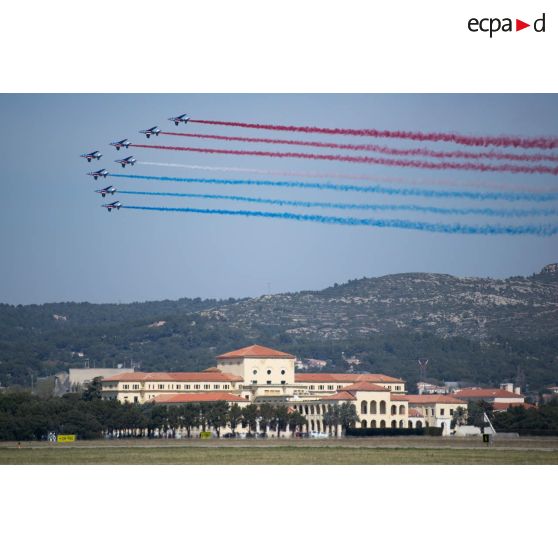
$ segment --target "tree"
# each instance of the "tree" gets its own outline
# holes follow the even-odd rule
[[[353,403],[345,402],[339,406],[339,420],[341,425],[343,429],[343,435],[346,431],[348,427],[353,427],[358,420],[358,416],[355,405]]]
[[[237,403],[234,403],[228,410],[227,416],[227,420],[231,428],[232,433],[234,434],[238,425],[241,421],[243,415],[243,411]]]
[[[467,418],[467,411],[464,407],[458,406],[454,411],[453,417],[450,426],[453,430],[456,426],[460,426],[466,424]]]
[[[467,424],[479,427],[483,429],[486,423],[485,414],[491,419],[493,414],[493,408],[492,404],[488,402],[483,400],[477,401],[469,401],[468,405],[467,414]]]
[[[288,424],[291,431],[294,434],[298,428],[301,432],[303,428],[307,423],[307,420],[301,413],[297,411],[293,411],[288,414]]]
[[[253,404],[248,404],[243,410],[243,424],[246,424],[250,433],[256,429],[257,421],[259,417],[259,410],[257,405]]]
[[[199,413],[199,423],[201,427],[203,432],[207,431],[207,427],[209,422],[209,416],[210,408],[211,404],[207,402],[201,402],[198,407]]]
[[[274,414],[271,420],[271,427],[276,430],[278,438],[280,436],[280,432],[285,430],[288,423],[289,413],[287,407],[283,405],[279,405],[274,408]]]
[[[188,403],[190,404],[181,405],[181,423],[184,428],[186,428],[188,438],[192,437],[191,436],[191,432],[192,428],[199,427],[200,415],[199,405],[195,403]]]
[[[225,401],[218,401],[211,404],[208,409],[207,419],[209,424],[214,428],[216,432],[218,437],[220,437],[220,430],[227,425],[228,417],[228,403]]]
[[[263,403],[259,408],[260,422],[260,426],[266,433],[275,414],[274,408],[271,404],[267,403]]]
[[[149,435],[154,435],[154,431],[157,429],[159,433],[166,429],[168,425],[168,408],[163,405],[158,405],[152,404],[150,410],[149,414],[147,418],[147,424]],[[120,425],[115,428],[119,429],[123,428],[122,423],[122,419],[120,419]],[[122,405],[123,411],[127,405]]]
[[[340,408],[336,405],[331,405],[328,409],[324,415],[323,420],[325,425],[327,426],[330,434],[334,429],[336,437],[338,434],[338,427],[341,423]]]
[[[82,399],[85,401],[90,401],[98,399],[101,399],[102,387],[102,377],[100,376],[92,379],[91,381],[82,394]]]

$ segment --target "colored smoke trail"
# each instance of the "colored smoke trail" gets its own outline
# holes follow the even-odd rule
[[[279,131],[281,131],[367,137],[404,139],[416,141],[447,142],[470,146],[478,146],[513,147],[529,149],[535,148],[540,149],[553,149],[558,147],[558,137],[526,137],[506,135],[498,136],[489,136],[467,135],[452,133],[396,131],[392,130],[336,128],[327,128],[312,126],[277,125],[240,122],[190,119],[190,122],[199,124]]]
[[[396,219],[391,220],[344,217],[326,216],[309,214],[279,213],[260,211],[185,208],[138,206],[131,206],[123,205],[122,209],[129,209],[147,211],[178,212],[234,216],[257,217],[276,219],[285,219],[305,222],[317,222],[323,224],[335,224],[353,226],[364,226],[382,228],[394,228],[453,234],[482,235],[512,235],[517,236],[524,235],[551,236],[558,233],[558,225],[527,225],[519,226],[497,225],[476,225],[431,223]]]
[[[477,200],[492,200],[546,202],[558,200],[558,192],[539,193],[519,192],[477,192],[446,190],[426,190],[418,188],[394,188],[377,185],[363,186],[323,183],[312,183],[292,181],[246,180],[239,180],[187,177],[189,178],[175,177],[134,175],[117,173],[111,173],[110,176],[115,177],[145,180],[163,181],[206,184],[235,185],[263,186],[278,187],[305,188],[322,190],[349,191],[390,195],[415,196],[434,198],[463,198]]]
[[[408,167],[432,170],[459,170],[489,172],[501,172],[535,174],[547,174],[558,175],[558,166],[552,167],[540,165],[532,166],[519,166],[507,164],[491,165],[479,163],[434,162],[417,160],[389,159],[374,157],[320,154],[297,152],[280,152],[220,149],[136,144],[132,144],[131,147],[151,149],[202,153],[211,154],[222,154],[279,158],[292,158],[368,164],[402,167]]]
[[[359,151],[376,152],[384,155],[403,156],[412,156],[449,159],[459,158],[466,159],[494,159],[529,162],[536,162],[547,161],[558,162],[558,155],[545,153],[527,154],[508,153],[495,151],[478,152],[458,151],[439,151],[421,148],[409,149],[392,148],[385,146],[365,144],[349,144],[312,141],[292,140],[266,138],[244,137],[172,132],[161,132],[161,135],[178,136],[184,137],[238,142],[289,145]]]
[[[178,197],[194,199],[222,200],[285,206],[308,208],[323,208],[349,210],[380,211],[408,211],[430,213],[445,215],[479,215],[491,217],[518,217],[551,216],[558,215],[558,208],[538,209],[504,209],[482,208],[451,208],[424,206],[409,204],[366,204],[321,202],[301,201],[230,195],[182,193],[141,191],[118,190],[118,194],[169,197]]]
[[[487,182],[483,181],[474,181],[422,178],[413,177],[412,179],[401,177],[356,174],[330,173],[306,171],[291,171],[243,167],[230,167],[159,162],[140,161],[136,163],[141,165],[188,169],[193,170],[203,170],[223,172],[238,172],[271,176],[291,176],[332,180],[362,180],[372,182],[385,182],[399,184],[407,184],[411,182],[417,185],[456,187],[469,187],[483,189],[500,189],[504,190],[517,189],[524,191],[538,192],[555,189],[557,185],[542,185],[535,191],[531,185]]]

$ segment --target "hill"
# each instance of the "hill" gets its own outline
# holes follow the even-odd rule
[[[329,370],[365,370],[387,372],[414,381],[417,375],[417,357],[429,357],[429,374],[433,379],[466,380],[477,383],[493,383],[519,375],[532,391],[558,379],[558,264],[552,264],[530,277],[513,277],[503,280],[484,278],[459,278],[444,274],[410,273],[358,279],[317,291],[277,294],[245,299],[212,300],[192,299],[125,304],[64,303],[22,306],[0,305],[0,382],[4,385],[30,383],[32,377],[43,376],[89,362],[98,366],[135,361],[145,370],[194,370],[213,365],[215,355],[245,344],[264,343],[308,358],[313,357],[327,360]]]

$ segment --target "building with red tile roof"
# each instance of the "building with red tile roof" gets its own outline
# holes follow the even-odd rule
[[[217,360],[250,358],[263,358],[267,359],[274,358],[280,358],[295,359],[296,357],[290,354],[255,344],[217,356]]]
[[[439,413],[429,414],[432,408],[452,408],[464,402],[448,396],[406,396],[404,380],[393,376],[377,373],[295,373],[295,355],[258,345],[252,345],[217,356],[217,367],[195,372],[127,372],[102,380],[102,398],[132,403],[150,403],[164,405],[172,405],[223,401],[244,406],[250,403],[283,405],[302,414],[307,421],[307,427],[309,431],[324,432],[327,426],[325,415],[339,405],[348,404],[354,405],[358,418],[356,427],[375,428],[413,428],[428,425],[438,425]]]

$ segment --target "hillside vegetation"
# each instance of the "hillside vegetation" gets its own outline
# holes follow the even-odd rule
[[[71,366],[83,366],[87,358],[91,366],[129,365],[131,360],[148,370],[197,370],[214,365],[217,354],[252,343],[266,344],[302,357],[328,360],[327,370],[365,370],[393,374],[414,383],[418,374],[417,358],[429,358],[428,376],[432,379],[469,381],[473,383],[492,384],[519,376],[532,392],[558,380],[558,265],[552,264],[530,277],[514,277],[503,280],[484,278],[459,278],[444,274],[411,273],[359,279],[318,291],[277,294],[245,299],[212,300],[192,299],[125,304],[64,303],[20,306],[0,305],[0,382],[4,385],[29,385],[31,379],[65,370]],[[347,363],[347,357],[356,357],[352,364]]]

